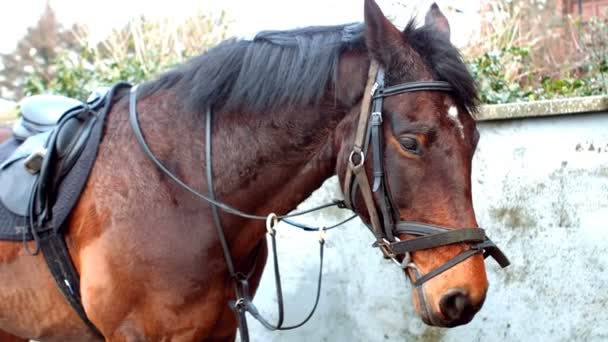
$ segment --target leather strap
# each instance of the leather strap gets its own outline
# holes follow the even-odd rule
[[[447,228],[435,225],[418,222],[405,221],[401,221],[396,225],[395,230],[397,234],[425,235],[429,235],[443,232],[450,231]]]
[[[370,63],[368,74],[367,83],[364,90],[359,119],[355,135],[352,151],[348,161],[349,165],[347,168],[344,182],[344,200],[346,207],[352,209],[354,208],[350,197],[353,178],[353,171],[350,165],[355,153],[361,155],[363,160],[359,160],[362,166],[364,162],[365,153],[363,149],[365,142],[368,118],[368,112],[370,107],[373,94],[375,91],[374,87],[376,75],[379,68],[378,62],[372,59]]]
[[[458,243],[473,243],[468,250],[464,251],[435,269],[422,276],[417,272],[413,285],[418,286],[462,262],[472,256],[479,253],[484,253],[484,257],[492,256],[499,264],[503,268],[509,265],[509,260],[491,240],[486,235],[484,230],[480,228],[466,228],[451,230],[439,226],[417,222],[407,222],[403,221],[398,223],[395,230],[397,234],[421,235],[419,237],[392,243],[391,247],[396,254],[410,253],[415,251]]]
[[[379,89],[373,99],[379,98],[388,97],[402,93],[410,92],[427,91],[438,91],[451,92],[454,90],[450,83],[443,81],[420,81],[414,82],[405,83],[385,88]]]
[[[473,248],[465,251],[459,254],[455,257],[446,262],[440,266],[425,274],[419,277],[414,281],[413,286],[417,287],[423,284],[429,280],[442,273],[455,266],[461,262],[478,253],[482,253],[482,250],[477,249]]]
[[[384,101],[382,97],[378,98],[374,96],[372,103],[372,112],[370,116],[370,127],[366,143],[371,143],[372,147],[373,159],[372,158],[373,182],[372,190],[376,195],[377,202],[376,204],[380,211],[383,223],[381,227],[384,239],[390,242],[396,241],[393,233],[394,221],[394,214],[390,193],[388,189],[385,174],[385,167],[383,129],[383,117],[382,110]],[[376,78],[376,83],[378,86],[376,93],[385,87],[385,74],[384,69],[379,68]],[[384,253],[385,257],[390,257],[391,251]]]
[[[52,232],[49,236],[40,240],[39,245],[50,272],[64,297],[72,307],[81,319],[94,334],[100,337],[104,336],[89,319],[82,304],[82,300],[80,294],[80,287],[79,276],[74,266],[63,236]]]
[[[487,238],[483,229],[479,228],[475,229],[469,228],[458,229],[430,235],[415,238],[392,243],[391,247],[395,254],[401,254],[453,244],[465,242],[483,242]]]
[[[376,91],[379,85],[375,82],[379,67],[378,63],[374,60],[371,60],[368,75],[368,82],[365,89],[360,111],[359,121],[356,132],[352,151],[349,157],[347,172],[345,178],[345,203],[347,207],[352,208],[352,199],[351,201],[353,176],[357,184],[364,201],[370,220],[372,231],[376,238],[376,244],[380,246],[386,246],[385,235],[382,229],[383,225],[380,222],[368,176],[365,167],[365,157],[364,146],[366,145],[369,119],[368,114],[372,97]],[[377,134],[381,123],[381,113],[380,116],[376,116],[377,120],[375,130],[372,126],[372,130]],[[384,254],[388,257],[390,253],[386,249],[382,249]],[[379,154],[376,154],[376,158],[379,158]]]

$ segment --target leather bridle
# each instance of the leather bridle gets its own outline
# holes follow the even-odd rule
[[[484,257],[491,256],[504,268],[510,264],[509,260],[502,252],[486,235],[484,229],[476,228],[451,229],[419,222],[401,221],[395,220],[395,213],[385,175],[384,168],[382,129],[382,112],[384,98],[400,94],[421,91],[435,91],[450,92],[454,90],[449,83],[441,81],[424,81],[412,82],[386,87],[384,71],[375,60],[371,61],[369,72],[353,147],[348,160],[348,165],[344,183],[345,205],[356,212],[355,199],[358,191],[362,196],[370,221],[369,227],[376,239],[374,246],[380,248],[385,257],[391,259],[404,268],[410,268],[414,270],[415,277],[414,286],[420,285],[478,253],[483,253]],[[469,248],[435,269],[422,276],[410,257],[412,252],[459,243],[468,243]],[[365,166],[367,153],[370,146],[372,150],[372,184],[371,186]],[[402,234],[412,235],[416,238],[401,241],[398,236]]]

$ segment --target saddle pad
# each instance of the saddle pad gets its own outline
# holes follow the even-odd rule
[[[64,178],[59,186],[58,195],[52,208],[53,212],[52,219],[50,223],[53,227],[62,227],[69,215],[71,211],[76,204],[85,185],[97,155],[98,148],[101,140],[106,115],[111,109],[113,105],[107,105],[98,114],[98,118],[82,153],[73,167]],[[12,213],[0,202],[0,240],[20,241],[33,239],[32,235],[26,231],[26,218]],[[15,151],[19,144],[14,138],[10,138],[9,140],[0,145],[0,165]]]

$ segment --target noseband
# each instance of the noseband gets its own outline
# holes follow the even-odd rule
[[[377,61],[372,61],[369,70],[368,80],[363,99],[353,149],[349,157],[347,171],[344,184],[345,205],[355,211],[355,197],[358,189],[361,194],[370,219],[371,227],[368,225],[376,239],[374,246],[380,248],[385,257],[391,259],[404,268],[413,269],[415,274],[414,286],[418,286],[474,255],[482,252],[484,257],[492,256],[503,269],[511,263],[502,252],[486,235],[484,230],[480,228],[449,229],[445,227],[416,222],[394,220],[395,213],[385,177],[384,168],[382,128],[382,112],[384,98],[399,94],[422,91],[433,91],[452,92],[453,88],[449,83],[441,81],[422,81],[405,83],[385,88],[385,79],[384,70],[378,66]],[[411,261],[410,253],[417,251],[459,243],[467,243],[469,248],[421,277],[417,266]],[[373,151],[372,170],[372,186],[370,184],[365,167],[367,153],[370,145]],[[415,238],[401,241],[398,237],[401,233],[416,236]],[[376,193],[377,201],[373,200]]]

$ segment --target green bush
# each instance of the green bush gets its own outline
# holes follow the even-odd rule
[[[465,54],[468,58],[470,68],[479,85],[481,101],[488,104],[493,104],[581,96],[608,94],[608,11],[605,15],[586,20],[576,17],[556,15],[555,2],[545,2],[541,3],[536,0],[514,0],[507,3],[499,2],[488,2],[481,14],[483,23],[480,37],[465,48]]]
[[[588,64],[584,70],[578,70],[574,75],[564,74],[557,77],[541,76],[537,79],[529,69],[530,65],[527,59],[530,52],[529,48],[511,47],[497,51],[487,52],[469,62],[469,68],[478,84],[481,102],[488,104],[497,104],[568,97],[608,94],[608,60],[604,59],[594,64]],[[507,75],[507,71],[511,69],[514,64],[519,73],[516,77]],[[506,63],[511,64],[511,68],[506,68]]]
[[[27,79],[25,85],[25,93],[29,95],[44,93],[55,93],[79,99],[85,99],[91,91],[98,87],[110,85],[120,81],[127,81],[135,84],[149,79],[160,72],[169,68],[183,60],[178,58],[174,60],[161,62],[159,57],[154,55],[154,52],[149,52],[147,59],[158,62],[145,65],[131,53],[119,62],[112,59],[100,57],[98,51],[84,46],[79,52],[67,51],[61,52],[58,57],[51,62],[51,68],[53,72],[53,78],[47,79],[36,73]]]
[[[167,19],[151,19],[143,17],[134,19],[123,29],[115,31],[103,41],[93,47],[86,43],[88,35],[86,31],[76,33],[83,42],[78,49],[63,49],[50,63],[51,77],[44,73],[34,72],[25,79],[25,94],[55,93],[83,100],[97,87],[110,85],[120,81],[126,81],[135,84],[148,80],[161,72],[171,68],[188,58],[201,53],[226,38],[227,28],[224,12],[216,19],[200,12],[182,22],[177,23]]]

